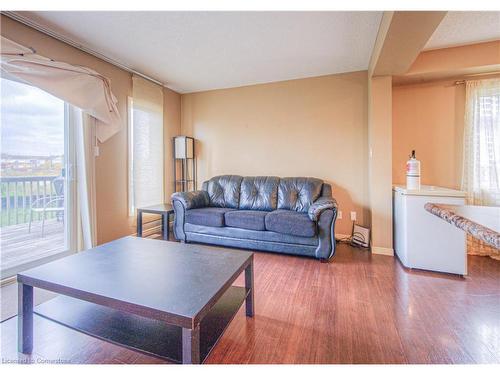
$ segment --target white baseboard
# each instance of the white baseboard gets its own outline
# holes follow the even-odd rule
[[[394,256],[394,250],[391,248],[381,247],[377,247],[373,246],[372,245],[371,250],[373,254],[382,255]]]
[[[394,256],[394,252],[392,248],[380,247],[373,247],[372,245],[371,250],[372,254]],[[338,234],[340,233],[336,234],[335,235],[336,240],[344,240],[349,238],[352,236],[349,234]]]

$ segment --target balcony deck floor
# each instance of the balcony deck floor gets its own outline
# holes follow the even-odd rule
[[[64,251],[64,223],[55,219],[46,220],[45,227],[44,236],[41,235],[41,221],[33,221],[31,233],[28,232],[28,223],[6,226],[0,228],[0,246],[1,250],[0,265],[0,271],[3,272],[8,269],[46,257],[57,254]]]

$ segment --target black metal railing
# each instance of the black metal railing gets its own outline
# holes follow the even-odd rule
[[[0,227],[24,223],[28,223],[29,215],[33,202],[42,198],[49,200],[57,195],[53,185],[53,180],[59,176],[24,176],[20,177],[0,177],[0,190],[1,194],[0,209]],[[47,218],[55,217],[55,213],[48,213]],[[41,219],[36,216],[32,219],[36,220]],[[34,215],[40,215],[38,212]]]

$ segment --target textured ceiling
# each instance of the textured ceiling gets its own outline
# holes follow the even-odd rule
[[[182,93],[232,87],[353,71],[366,70],[383,12],[17,12],[22,16],[57,34],[151,77]]]
[[[425,49],[435,49],[475,43],[500,39],[500,12],[458,12],[452,11],[447,14],[430,39],[426,44]]]

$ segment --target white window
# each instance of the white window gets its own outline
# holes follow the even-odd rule
[[[163,127],[163,95],[161,87],[134,75],[133,80],[133,97],[129,98],[129,196],[129,214],[134,216],[136,208],[157,204],[164,203],[164,150]]]

